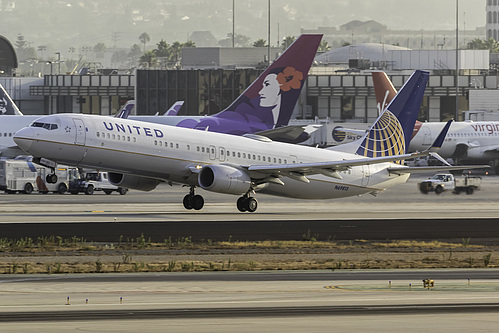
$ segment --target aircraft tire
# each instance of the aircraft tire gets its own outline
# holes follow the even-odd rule
[[[57,182],[58,178],[56,174],[50,174],[46,176],[46,179],[47,183],[54,184]]]
[[[192,196],[188,194],[188,195],[185,196],[183,200],[183,204],[185,209],[189,210],[193,209],[192,202]]]
[[[245,212],[247,211],[246,204],[246,198],[244,197],[240,197],[237,201],[237,207],[240,212]]]
[[[252,197],[248,197],[246,201],[246,210],[249,212],[254,212],[257,210],[258,204],[257,199]]]
[[[204,204],[204,198],[200,195],[194,195],[191,199],[191,204],[193,209],[195,210],[199,210],[203,208]]]

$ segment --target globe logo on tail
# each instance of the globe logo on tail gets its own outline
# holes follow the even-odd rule
[[[358,149],[356,154],[368,157],[381,157],[405,154],[405,139],[402,127],[396,116],[387,109],[375,124],[374,124]],[[404,161],[397,161],[396,163],[402,164]]]

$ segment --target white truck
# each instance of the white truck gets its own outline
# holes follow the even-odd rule
[[[42,193],[48,193],[50,192],[63,194],[67,191],[69,182],[72,176],[78,169],[65,166],[58,166],[53,172],[51,168],[41,166],[32,162],[28,159],[0,159],[0,189],[10,194],[19,193],[29,194],[35,191]],[[56,183],[51,183],[47,182],[47,176],[56,174]]]
[[[127,193],[128,189],[120,187],[113,185],[109,182],[107,172],[90,171],[92,172],[86,172],[85,177],[83,178],[73,180],[70,184],[69,191],[72,194],[77,194],[81,192],[90,195],[94,193],[94,191],[102,191],[106,194],[110,194],[115,191],[122,195]]]
[[[481,177],[474,177],[465,175],[457,177],[449,173],[440,173],[435,175],[427,180],[418,183],[418,187],[422,194],[427,194],[433,190],[436,194],[440,194],[446,191],[451,191],[455,194],[459,194],[463,192],[467,194],[473,194],[475,190],[480,190],[481,182]]]

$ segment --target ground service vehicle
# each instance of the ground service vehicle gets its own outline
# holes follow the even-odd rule
[[[68,188],[68,184],[72,174],[77,172],[77,168],[59,165],[55,170],[36,164],[26,159],[2,159],[0,162],[0,189],[10,194],[18,192],[28,194],[37,191],[41,193],[46,193],[50,192],[64,194]],[[56,175],[56,183],[47,183],[47,175]]]
[[[456,177],[451,174],[436,174],[431,178],[420,183],[418,183],[418,187],[423,194],[427,194],[428,192],[433,191],[437,194],[441,194],[442,192],[451,190],[454,194],[458,194],[462,192],[469,194],[473,194],[475,190],[479,190],[481,183],[481,177],[464,176],[460,176]]]
[[[115,191],[123,195],[127,193],[128,189],[126,188],[116,186],[111,184],[108,179],[108,172],[100,172],[94,171],[92,172],[87,172],[84,178],[74,179],[70,184],[70,193],[75,194],[82,192],[88,195],[94,194],[94,191],[102,191],[108,195]]]

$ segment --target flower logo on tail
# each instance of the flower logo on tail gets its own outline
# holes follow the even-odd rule
[[[283,71],[283,72],[278,74],[277,76],[277,80],[280,85],[280,89],[283,91],[288,91],[292,89],[300,89],[301,87],[301,82],[303,79],[303,74],[299,71],[292,67],[286,67]]]

